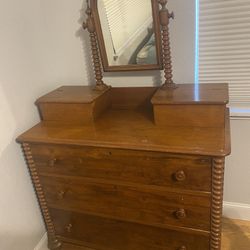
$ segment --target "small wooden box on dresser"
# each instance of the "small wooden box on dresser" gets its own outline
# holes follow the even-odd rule
[[[139,88],[110,88],[97,92],[88,87],[62,87],[39,99],[37,103],[42,121],[37,125],[19,137],[18,140],[22,145],[48,233],[48,248],[53,249],[138,250],[220,250],[221,221],[223,190],[224,159],[230,152],[229,114],[226,105],[228,101],[228,92],[226,84],[201,85],[198,94],[193,84],[183,84],[174,89],[165,89],[153,87]]]

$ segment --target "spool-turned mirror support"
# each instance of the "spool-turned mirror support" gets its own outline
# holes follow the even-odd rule
[[[89,33],[90,37],[90,40],[92,55],[93,64],[95,76],[96,81],[95,90],[99,90],[101,91],[109,87],[103,82],[103,74],[101,60],[100,62],[99,48],[98,46],[96,33],[94,21],[92,14],[91,8],[90,8],[88,0],[87,1],[87,8],[86,13],[88,17],[87,18],[86,22],[83,22],[83,29],[87,29]]]
[[[163,62],[164,72],[165,82],[162,86],[163,90],[165,88],[176,88],[177,86],[173,81],[172,65],[171,56],[170,46],[169,29],[169,20],[170,18],[174,19],[174,13],[169,13],[168,9],[166,7],[168,0],[158,0],[159,4],[161,5],[160,14],[161,35],[162,37],[162,50]]]

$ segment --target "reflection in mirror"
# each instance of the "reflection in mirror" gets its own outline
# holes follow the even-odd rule
[[[155,44],[155,37],[153,21],[152,6],[151,0],[98,0],[98,9],[106,50],[109,66],[130,65],[134,65],[157,64],[157,50]]]

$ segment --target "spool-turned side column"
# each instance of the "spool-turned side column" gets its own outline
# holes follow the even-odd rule
[[[57,238],[55,233],[55,229],[49,213],[48,207],[45,198],[39,178],[36,168],[35,163],[33,159],[31,149],[29,144],[27,143],[23,143],[22,146],[27,165],[29,169],[30,174],[37,197],[45,223],[47,231],[48,237],[48,245],[49,249],[53,250],[57,250],[61,249],[62,244],[61,243]]]
[[[221,236],[222,220],[223,198],[224,175],[224,173],[225,157],[220,157],[219,158],[215,158],[213,159],[212,172],[212,200],[211,221],[211,231],[210,246],[210,250],[220,250],[221,248]]]

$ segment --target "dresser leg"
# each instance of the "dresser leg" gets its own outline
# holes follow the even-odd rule
[[[61,243],[57,238],[55,233],[55,229],[49,213],[48,207],[45,198],[36,168],[33,158],[30,146],[28,143],[23,143],[22,146],[26,161],[27,164],[29,169],[30,174],[33,184],[41,210],[45,223],[48,234],[48,245],[49,249],[54,250],[58,250],[60,249],[62,244]]]
[[[223,157],[213,158],[212,175],[212,200],[211,221],[211,231],[210,246],[210,250],[220,250],[221,248],[221,235],[222,219],[223,197],[224,175],[224,170],[225,158]]]

